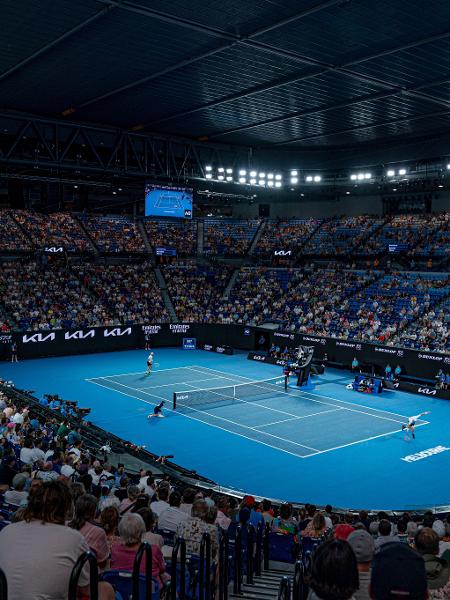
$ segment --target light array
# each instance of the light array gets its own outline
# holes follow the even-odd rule
[[[282,188],[283,174],[262,171],[239,169],[235,175],[233,169],[229,167],[220,167],[214,168],[210,165],[206,165],[204,168],[205,174],[205,179],[222,181],[227,182],[232,182],[241,184],[254,185],[271,188]]]
[[[367,172],[365,173],[361,172],[359,173],[355,173],[350,175],[350,179],[353,181],[357,180],[360,181],[365,180],[369,180],[372,178],[372,174]]]
[[[392,169],[391,169],[387,171],[387,176],[390,177],[395,177],[396,173],[396,171]],[[405,176],[407,172],[405,168],[400,168],[402,169],[399,169],[397,174],[400,176]]]

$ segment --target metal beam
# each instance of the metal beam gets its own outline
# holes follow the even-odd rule
[[[333,110],[357,105],[365,102],[393,97],[397,95],[402,95],[416,97],[420,97],[425,100],[432,102],[435,98],[427,94],[420,93],[420,90],[442,84],[446,83],[450,80],[441,78],[437,80],[431,81],[414,86],[405,89],[399,86],[391,91],[385,91],[373,93],[355,97],[348,101],[325,105],[301,111],[296,111],[288,114],[241,126],[205,135],[210,139],[214,139],[231,134],[249,130],[272,124],[276,124],[284,122],[294,118],[298,119],[307,116],[328,112]],[[445,108],[450,108],[450,102],[443,100],[438,102]]]
[[[423,38],[385,51],[367,55],[346,63],[340,66],[323,66],[313,73],[304,74],[303,72],[277,79],[271,82],[254,87],[242,92],[235,93],[205,104],[160,118],[145,124],[144,128],[155,126],[167,121],[187,116],[226,104],[235,100],[248,97],[312,78],[331,72],[341,73],[349,77],[391,90],[393,94],[401,90],[401,86],[353,71],[349,67],[356,66],[362,63],[409,49],[449,37],[450,30],[436,35]],[[446,107],[445,101],[428,95],[428,100]],[[415,95],[414,91],[409,90],[409,95]],[[222,135],[222,132],[217,132],[213,136]],[[421,97],[418,93],[416,97]]]
[[[270,144],[268,144],[264,147],[274,147],[287,145],[300,142],[306,141],[350,133],[361,130],[381,127],[404,122],[412,122],[427,118],[444,116],[450,114],[450,109],[428,113],[384,121],[371,123],[329,132],[294,138],[281,142],[277,142]]]
[[[206,34],[228,40],[227,43],[176,63],[162,70],[149,75],[127,85],[119,87],[79,104],[77,108],[83,108],[133,88],[149,82],[161,76],[188,66],[239,44],[249,45],[257,47],[258,43],[251,41],[255,38],[269,30],[273,30],[295,20],[303,18],[312,12],[317,12],[336,4],[340,4],[343,0],[327,0],[310,9],[301,11],[287,19],[283,19],[269,26],[257,30],[245,36],[241,36],[206,26],[159,11],[131,3],[126,0],[96,0],[104,4],[112,5],[124,10],[128,10],[152,18],[175,24],[183,27],[200,31]],[[316,66],[324,66],[325,63],[276,48],[267,44],[259,43],[260,49],[270,53],[306,64]],[[325,65],[330,67],[333,65]]]
[[[0,82],[15,73],[20,69],[39,57],[52,49],[83,29],[108,13],[116,7],[112,6],[107,6],[76,25],[57,38],[46,44],[36,51],[11,67],[2,73],[0,73]]]

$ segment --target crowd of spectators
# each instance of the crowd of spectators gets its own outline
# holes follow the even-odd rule
[[[32,249],[32,245],[30,241],[25,235],[11,215],[11,211],[0,211],[0,251],[5,252],[30,250]]]
[[[56,413],[37,417],[32,407],[17,404],[0,392],[0,567],[6,575],[10,595],[28,600],[37,597],[65,598],[71,571],[79,556],[89,549],[95,554],[100,575],[111,569],[131,572],[136,551],[144,540],[152,547],[152,577],[162,591],[171,579],[169,566],[174,535],[185,538],[187,555],[198,555],[203,534],[210,534],[212,560],[217,562],[220,535],[224,530],[232,540],[239,525],[247,532],[247,525],[267,527],[274,534],[290,541],[293,553],[300,544],[305,550],[319,544],[312,557],[312,566],[306,581],[311,590],[311,598],[341,598],[347,600],[384,600],[391,596],[385,592],[392,586],[407,597],[440,600],[450,597],[450,523],[429,512],[421,515],[408,512],[391,516],[384,512],[337,512],[329,505],[319,510],[311,504],[295,509],[288,502],[275,507],[269,500],[258,501],[248,494],[241,499],[207,490],[190,487],[144,469],[134,474],[127,472],[122,464],[113,465],[105,459],[100,461],[86,444],[77,425]],[[88,565],[80,572],[79,597],[90,597]],[[108,583],[99,584],[99,600],[112,600],[115,592]],[[140,573],[147,576],[143,560]]]
[[[34,261],[28,262],[9,262],[0,264],[0,287],[2,291],[1,303],[17,329],[32,330],[60,328],[76,328],[112,324],[112,314],[103,303],[88,292],[81,284],[80,280],[66,267],[58,264],[48,265],[41,265]]]
[[[383,222],[382,218],[365,215],[351,217],[335,218],[325,221],[304,247],[303,253],[307,255],[323,255],[327,256],[351,254],[360,244],[364,240],[380,227]]]
[[[110,216],[97,216],[82,214],[78,216],[90,236],[100,251],[107,253],[141,253],[145,252],[145,246],[143,238],[135,221],[128,217]]]
[[[227,256],[238,255],[243,255],[247,253],[254,237],[261,223],[261,220],[233,220],[205,219],[204,226],[204,252],[208,255],[223,255]]]
[[[372,235],[363,237],[363,242],[358,249],[358,253],[370,255],[385,253],[390,244],[399,244],[404,246],[406,251],[412,250],[418,244],[426,237],[429,231],[429,227],[433,225],[433,215],[425,215],[405,214],[396,216],[389,220],[380,228],[376,229]]]
[[[275,259],[274,253],[278,250],[293,251],[298,250],[312,234],[316,228],[320,225],[321,221],[313,218],[307,219],[271,220],[266,222],[262,233],[257,243],[254,253],[257,256],[268,258]]]
[[[185,322],[210,322],[216,318],[217,308],[232,273],[232,268],[225,266],[220,268],[216,267],[195,265],[179,266],[165,266],[164,274],[171,299],[179,320]]]
[[[108,310],[120,324],[126,324],[160,322],[166,322],[168,317],[155,276],[150,263],[146,262],[134,264],[93,264],[87,263],[83,265],[73,267],[73,271],[86,289],[90,290]]]
[[[15,219],[28,234],[36,248],[40,249],[46,246],[52,246],[63,247],[66,252],[85,252],[91,249],[87,239],[86,235],[74,217],[69,213],[59,213],[43,214],[32,211],[17,210],[12,213]]]
[[[194,256],[197,252],[197,221],[184,221],[180,222],[166,221],[155,221],[145,220],[144,225],[150,242],[153,247],[173,247],[177,249],[177,254],[184,257],[189,256]]]

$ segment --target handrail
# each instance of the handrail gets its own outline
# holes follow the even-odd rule
[[[247,554],[246,556],[247,560],[246,569],[246,580],[247,584],[251,585],[253,584],[254,562],[254,543],[255,545],[254,536],[255,532],[254,528],[251,524],[247,524],[247,539],[246,550]]]
[[[152,576],[152,550],[151,545],[147,542],[142,542],[136,554],[133,565],[132,586],[132,596],[134,600],[140,600],[140,567],[144,553],[145,553],[145,564],[146,568],[145,573],[146,573],[145,580],[145,600],[151,600],[153,583]]]
[[[241,532],[241,526],[239,525],[236,530],[235,538],[234,557],[234,571],[233,592],[234,596],[242,593],[242,555]]]
[[[0,600],[7,600],[8,593],[8,589],[6,576],[3,570],[1,568],[0,570]]]
[[[72,570],[69,582],[69,587],[68,600],[77,600],[77,591],[79,578],[86,562],[89,562],[90,588],[90,600],[98,600],[98,567],[95,555],[91,551],[83,552],[76,562]]]
[[[256,532],[256,538],[255,561],[255,575],[260,576],[261,574],[262,549],[263,539],[263,531],[264,527],[262,522],[260,521],[258,524]]]
[[[269,570],[269,538],[270,528],[269,524],[266,524],[263,537],[263,567],[265,571]]]
[[[185,541],[181,536],[175,539],[175,544],[173,549],[171,562],[172,566],[172,575],[170,591],[170,600],[185,600],[186,596],[186,545]],[[180,569],[179,574],[180,580],[179,593],[177,596],[177,577],[178,555],[179,550],[180,552]]]
[[[218,564],[219,572],[219,600],[228,600],[228,588],[229,566],[229,541],[227,531],[222,531],[219,544],[219,566]]]
[[[304,567],[300,559],[295,564],[295,568],[293,581],[292,592],[292,600],[304,600],[305,596],[306,588],[304,580]]]
[[[281,580],[280,582],[278,594],[278,600],[290,600],[291,596],[291,588],[290,581],[288,577],[284,576]]]
[[[205,532],[202,537],[200,548],[201,559],[202,561],[202,550],[203,548],[204,564],[204,596],[200,596],[200,600],[211,600],[211,537],[209,533]]]

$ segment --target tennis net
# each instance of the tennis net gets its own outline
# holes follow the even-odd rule
[[[260,381],[251,381],[230,386],[202,389],[195,389],[184,391],[175,391],[173,397],[173,409],[180,407],[185,408],[223,403],[227,404],[244,400],[249,402],[257,400],[264,397],[273,397],[280,393],[284,394],[284,376]]]

